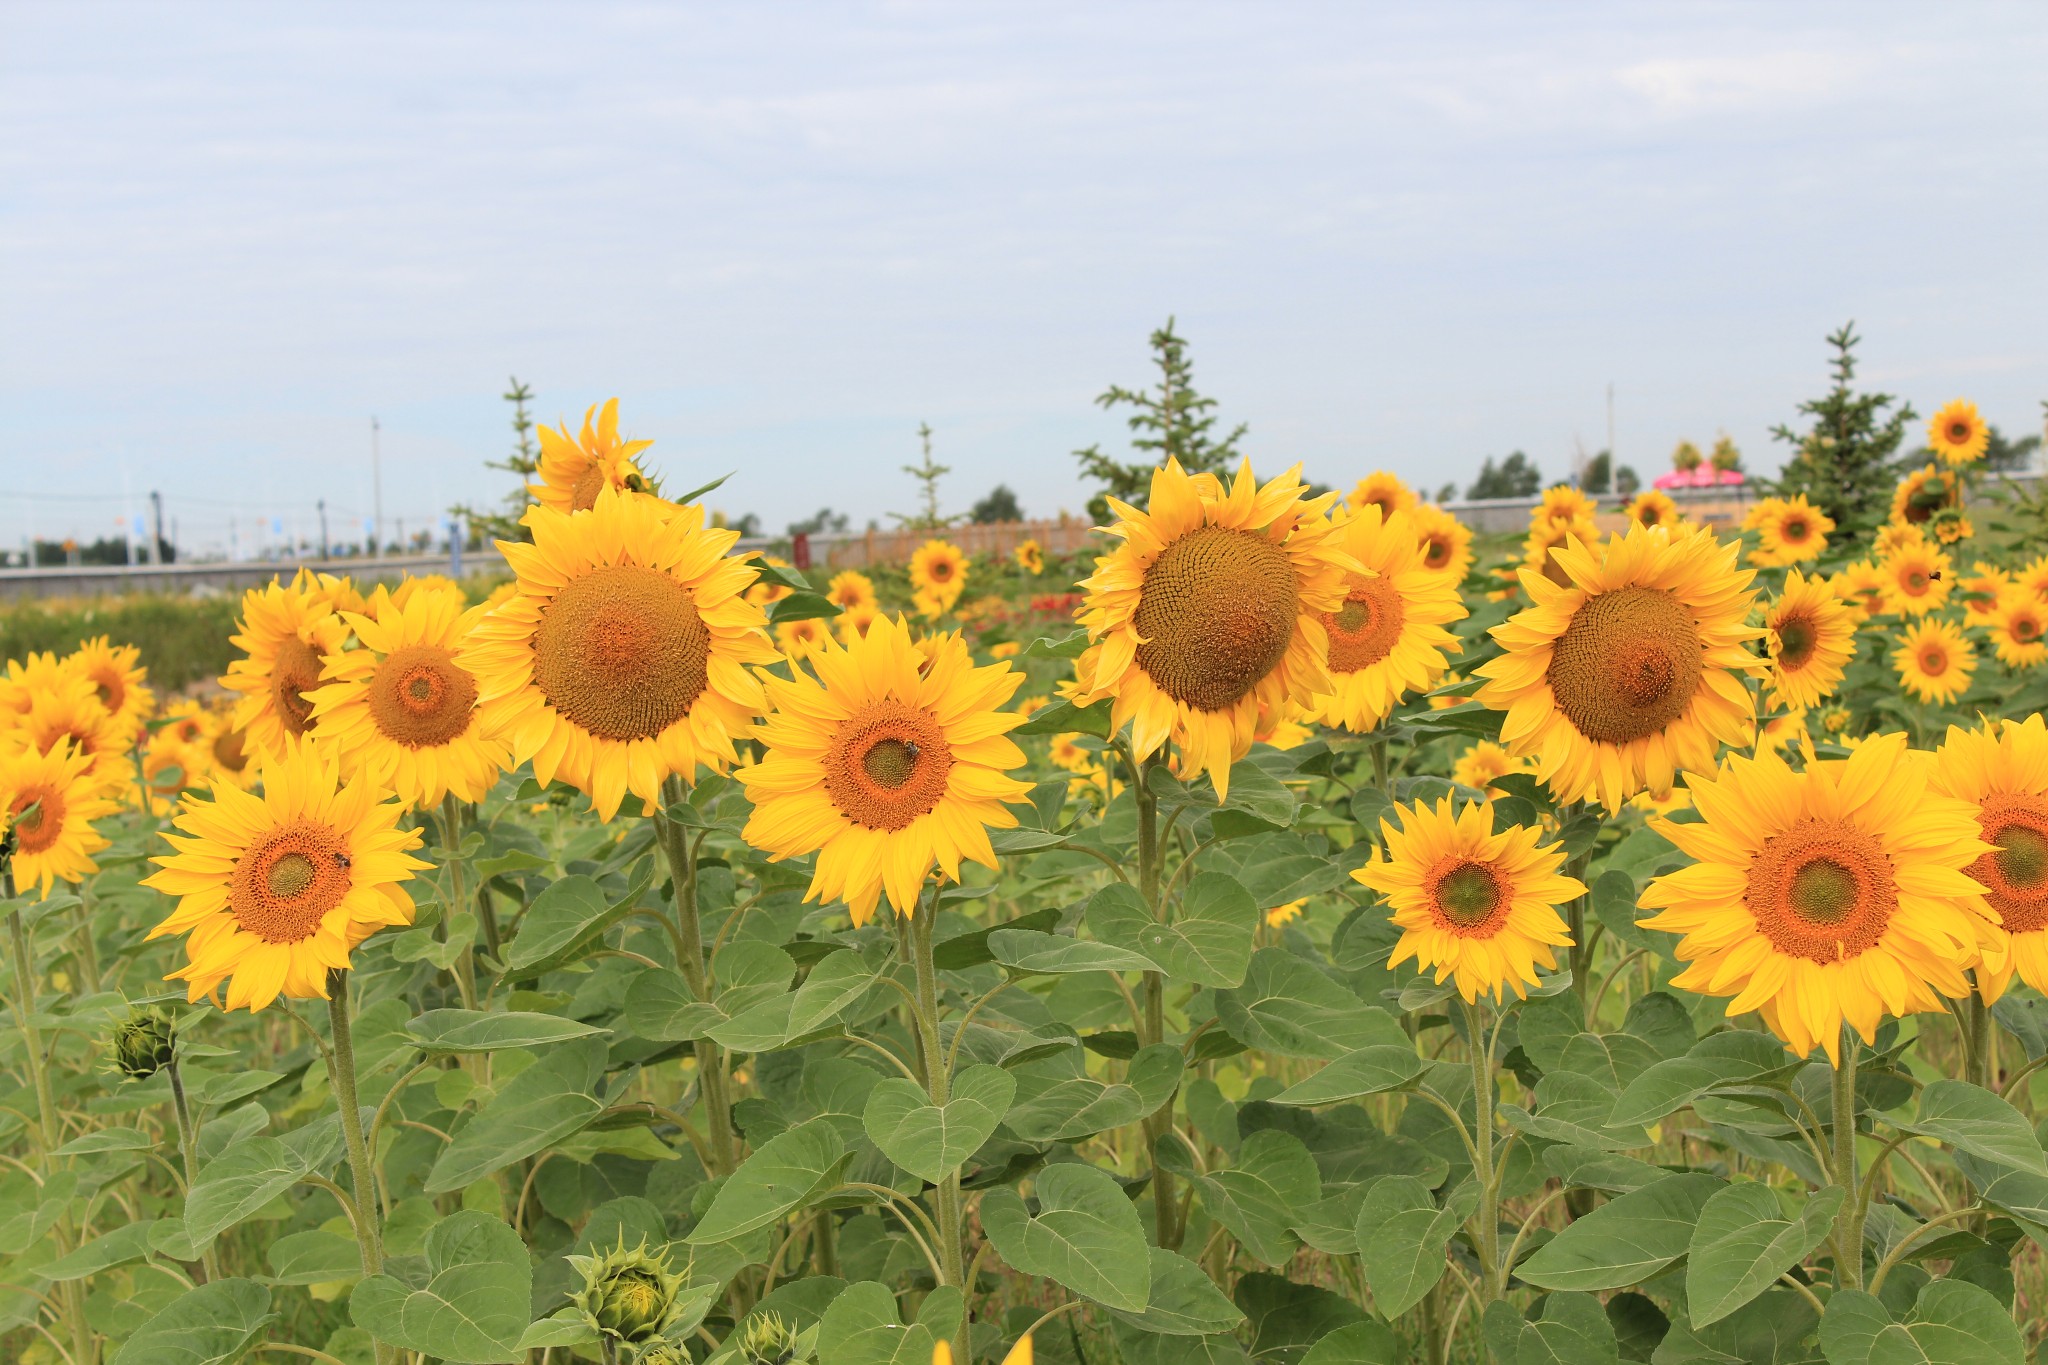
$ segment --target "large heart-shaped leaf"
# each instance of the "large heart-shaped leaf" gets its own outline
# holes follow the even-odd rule
[[[930,1365],[934,1355],[935,1336],[921,1321],[905,1325],[899,1320],[896,1296],[887,1286],[872,1281],[849,1285],[832,1299],[817,1328],[817,1359],[839,1365]]]
[[[849,1155],[837,1125],[830,1117],[809,1120],[763,1144],[720,1186],[707,1211],[685,1240],[698,1245],[728,1242],[772,1224],[835,1185]]]
[[[2027,1118],[2001,1096],[1963,1081],[1946,1079],[1929,1083],[1921,1092],[1915,1122],[1897,1125],[1909,1132],[1935,1138],[1983,1160],[2040,1175],[2048,1175],[2048,1162]]]
[[[991,1242],[1007,1264],[1025,1274],[1042,1276],[1113,1309],[1141,1312],[1150,1304],[1151,1268],[1142,1224],[1128,1196],[1109,1174],[1091,1166],[1065,1162],[1042,1169],[1034,1185],[1040,1212],[1033,1217],[1015,1191],[1000,1187],[984,1195],[980,1217]]]
[[[511,1361],[529,1321],[532,1273],[528,1252],[516,1231],[499,1219],[479,1211],[462,1211],[437,1222],[424,1239],[428,1281],[423,1288],[413,1288],[388,1274],[369,1277],[356,1286],[350,1301],[351,1319],[379,1341],[463,1365]]]
[[[1527,1282],[1546,1289],[1597,1291],[1629,1287],[1655,1276],[1684,1256],[1703,1206],[1726,1183],[1711,1174],[1689,1172],[1669,1176],[1616,1199],[1573,1222],[1516,1268],[1516,1274]]]
[[[562,1044],[514,1078],[456,1133],[429,1171],[424,1190],[430,1195],[461,1189],[486,1175],[573,1135],[594,1120],[605,1108],[596,1091],[604,1071],[609,1049],[601,1038],[589,1037]]]
[[[1830,1365],[2025,1365],[2025,1344],[2011,1316],[1995,1297],[1976,1285],[1952,1278],[1935,1281],[1924,1286],[1905,1322],[1895,1322],[1881,1300],[1861,1291],[1839,1290],[1830,1297],[1820,1330],[1820,1345]]]
[[[422,1050],[431,1053],[481,1053],[512,1049],[529,1049],[610,1031],[560,1016],[527,1012],[492,1012],[450,1008],[426,1012],[410,1022],[405,1032]]]
[[[1590,1294],[1576,1292],[1554,1293],[1545,1299],[1540,1320],[1522,1325],[1516,1344],[1515,1365],[1619,1365],[1620,1355],[1614,1328],[1599,1300]]]
[[[923,1088],[902,1077],[889,1078],[874,1086],[866,1105],[862,1120],[869,1137],[896,1166],[935,1184],[959,1168],[989,1138],[1011,1104],[1018,1086],[1014,1075],[1000,1067],[981,1063],[964,1069],[954,1077],[947,1103],[942,1107],[933,1105]]]
[[[1117,881],[1096,894],[1086,912],[1087,925],[1098,941],[1141,953],[1175,982],[1214,987],[1234,987],[1242,982],[1250,960],[1260,911],[1247,890],[1226,874],[1205,872],[1193,877],[1172,924],[1160,923],[1152,918],[1135,888]]]
[[[518,934],[506,948],[505,966],[509,976],[534,978],[574,961],[595,950],[605,931],[632,912],[653,880],[653,859],[643,858],[625,894],[613,902],[594,879],[580,874],[555,880],[537,896],[521,918]]]
[[[1066,974],[1102,970],[1114,971],[1155,970],[1155,961],[1138,952],[1112,944],[1051,933],[1011,930],[1003,930],[990,934],[989,947],[996,961],[1019,972],[1035,974]]]
[[[217,1234],[251,1216],[310,1173],[324,1169],[336,1159],[343,1143],[338,1119],[330,1116],[279,1138],[253,1137],[237,1142],[200,1168],[198,1180],[185,1198],[184,1231],[195,1249],[203,1249]]]
[[[1414,1046],[1385,1010],[1364,1004],[1358,997],[1308,962],[1281,948],[1264,948],[1253,955],[1241,986],[1215,993],[1216,1014],[1224,1029],[1248,1047],[1290,1055],[1331,1060],[1372,1045]]]
[[[1359,1208],[1355,1232],[1362,1266],[1377,1309],[1385,1318],[1396,1318],[1424,1298],[1446,1271],[1445,1247],[1476,1205],[1478,1190],[1469,1183],[1459,1186],[1445,1206],[1440,1208],[1428,1187],[1415,1177],[1396,1175],[1378,1179],[1369,1186]]]
[[[228,1365],[242,1358],[272,1319],[269,1289],[247,1279],[226,1279],[204,1285],[178,1296],[135,1330],[110,1359],[107,1365]]]
[[[1413,1046],[1375,1044],[1337,1058],[1311,1076],[1273,1097],[1273,1103],[1317,1106],[1396,1089],[1418,1076],[1424,1067]]]
[[[1824,1241],[1845,1195],[1839,1187],[1828,1187],[1807,1200],[1796,1219],[1785,1218],[1775,1192],[1758,1182],[1736,1182],[1714,1194],[1702,1208],[1688,1246],[1686,1289],[1690,1323],[1696,1328],[1717,1322],[1756,1298]]]
[[[1070,1141],[1133,1123],[1154,1112],[1172,1097],[1184,1071],[1184,1055],[1173,1044],[1157,1044],[1138,1050],[1126,1068],[1126,1081],[1107,1084],[1085,1076],[1070,1077],[1024,1094],[1003,1118],[1007,1127],[1019,1137],[1032,1142]]]
[[[1143,1312],[1120,1311],[1117,1316],[1147,1332],[1177,1336],[1203,1336],[1233,1331],[1245,1316],[1218,1288],[1205,1272],[1188,1258],[1163,1248],[1150,1248],[1151,1280],[1149,1303]]]

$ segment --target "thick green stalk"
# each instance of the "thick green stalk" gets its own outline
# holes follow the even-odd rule
[[[197,1146],[197,1130],[193,1119],[178,1060],[174,1052],[165,1068],[172,1094],[174,1113],[179,1133],[181,1155],[188,1191],[196,1186],[198,1177]],[[221,1278],[217,1247],[210,1243],[202,1255],[202,1267],[205,1283]]]
[[[78,887],[80,903],[76,910],[79,980],[79,993],[83,995],[95,994],[100,990],[101,972],[92,922],[93,908],[90,880]]]
[[[1965,1080],[1987,1089],[1995,1090],[1995,1025],[1989,1009],[1976,986],[1973,973],[1972,988],[1958,1005],[1959,1017],[1963,1027],[1965,1047]]]
[[[444,796],[439,813],[443,852],[445,923],[449,923],[466,908],[465,878],[461,848],[461,804],[451,792]],[[454,967],[454,975],[464,1008],[473,1010],[478,1007],[474,953],[474,933],[470,933],[462,943]]]
[[[708,1003],[712,997],[699,914],[695,852],[688,830],[667,820],[666,806],[683,800],[685,791],[679,778],[670,775],[663,783],[663,808],[655,812],[657,838],[669,864],[679,932],[678,966],[695,999]],[[694,1043],[699,1090],[707,1111],[709,1148],[713,1177],[728,1174],[735,1168],[735,1147],[723,1049],[706,1038]]]
[[[1859,1191],[1855,1123],[1855,1087],[1858,1041],[1853,1032],[1843,1027],[1839,1062],[1832,1073],[1832,1161],[1834,1182],[1848,1194],[1837,1217],[1835,1236],[1837,1286],[1860,1290],[1863,1282],[1862,1247],[1865,1205]]]
[[[1478,1007],[1464,1002],[1474,1097],[1474,1130],[1475,1180],[1481,1198],[1477,1211],[1476,1246],[1481,1273],[1480,1312],[1500,1295],[1505,1275],[1500,1263],[1498,1196],[1499,1184],[1494,1168],[1494,1083],[1490,1042]]]
[[[1164,918],[1164,907],[1160,902],[1161,854],[1156,796],[1149,790],[1149,775],[1157,760],[1149,759],[1135,765],[1133,790],[1138,816],[1139,892],[1154,920]],[[1179,1208],[1171,1176],[1158,1166],[1154,1152],[1172,1125],[1172,1099],[1143,1121],[1146,1160],[1152,1163],[1152,1186],[1157,1244],[1166,1249],[1176,1249],[1182,1238],[1178,1223]],[[1143,972],[1143,1000],[1140,1046],[1151,1046],[1164,1041],[1164,975],[1158,971]]]
[[[946,1054],[940,1043],[937,977],[932,953],[937,901],[935,893],[927,903],[918,907],[912,917],[908,939],[915,976],[916,1024],[920,1038],[926,1091],[933,1105],[942,1109],[949,1101],[951,1080]],[[960,1174],[957,1168],[947,1173],[935,1190],[939,1243],[935,1250],[940,1261],[941,1283],[965,1287]],[[965,1341],[952,1343],[957,1356],[966,1349]]]
[[[347,970],[331,970],[327,980],[332,1038],[330,1080],[336,1096],[352,1179],[356,1214],[355,1225],[364,1276],[382,1273],[381,1223],[375,1180],[360,1115],[355,1059],[352,1038],[349,978]]]

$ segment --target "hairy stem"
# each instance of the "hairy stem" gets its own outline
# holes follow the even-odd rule
[[[681,779],[672,775],[663,781],[663,808],[655,812],[657,839],[668,861],[677,915],[679,967],[695,999],[708,1002],[712,996],[699,913],[695,847],[687,829],[667,819],[666,807],[682,800],[685,794]],[[700,1039],[694,1044],[699,1090],[707,1110],[708,1140],[713,1177],[731,1173],[735,1165],[735,1147],[723,1049],[709,1039]]]
[[[1855,1084],[1859,1043],[1852,1030],[1843,1027],[1839,1062],[1833,1072],[1832,1097],[1833,1178],[1848,1195],[1838,1212],[1835,1234],[1837,1286],[1855,1289],[1862,1288],[1862,1230],[1866,1204],[1858,1182],[1855,1122]]]
[[[1474,1094],[1473,1152],[1475,1159],[1475,1181],[1480,1193],[1476,1230],[1476,1247],[1481,1271],[1480,1310],[1500,1296],[1503,1277],[1500,1261],[1498,1201],[1498,1184],[1494,1170],[1494,1092],[1491,1048],[1480,1011],[1474,1003],[1462,1003],[1467,1028]]]
[[[179,1133],[181,1153],[188,1191],[198,1185],[197,1134],[174,1045],[173,1053],[165,1068],[172,1094],[174,1113]],[[220,1278],[217,1246],[209,1245],[202,1255],[203,1283]]]

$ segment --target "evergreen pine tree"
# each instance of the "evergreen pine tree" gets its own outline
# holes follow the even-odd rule
[[[1133,391],[1114,384],[1095,400],[1106,409],[1126,404],[1136,409],[1127,420],[1133,449],[1146,455],[1141,461],[1122,462],[1103,452],[1098,444],[1073,452],[1085,477],[1103,486],[1087,505],[1090,515],[1104,525],[1114,518],[1106,500],[1112,496],[1141,509],[1147,505],[1152,471],[1172,456],[1186,472],[1227,474],[1240,457],[1237,444],[1249,429],[1241,422],[1218,441],[1212,438],[1217,401],[1200,394],[1194,387],[1186,340],[1175,333],[1175,320],[1170,316],[1165,326],[1151,334],[1150,345],[1160,376],[1157,390]]]
[[[918,433],[922,444],[922,458],[919,464],[902,466],[902,471],[912,475],[920,484],[921,509],[916,515],[890,514],[894,520],[907,529],[925,531],[938,531],[952,525],[957,518],[943,516],[939,509],[938,485],[941,478],[951,472],[951,467],[935,463],[932,457],[931,440],[932,431],[927,423],[921,423]]]
[[[532,538],[520,521],[532,499],[526,485],[538,472],[539,454],[528,407],[533,395],[530,387],[513,377],[501,398],[515,406],[511,423],[515,432],[515,445],[506,459],[484,461],[487,468],[507,471],[518,477],[518,485],[501,500],[501,510],[493,511],[459,504],[449,510],[466,519],[472,532],[486,544],[493,540],[527,541]]]
[[[1814,419],[1804,433],[1782,424],[1772,429],[1773,438],[1795,446],[1796,453],[1769,490],[1783,497],[1803,493],[1851,537],[1869,534],[1886,519],[1896,475],[1894,461],[1916,412],[1889,394],[1856,392],[1852,386],[1857,362],[1853,351],[1860,341],[1850,321],[1826,339],[1836,354],[1830,364],[1835,384],[1824,397],[1802,403],[1798,410]]]

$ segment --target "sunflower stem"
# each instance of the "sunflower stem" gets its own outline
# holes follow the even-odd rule
[[[908,940],[916,984],[916,1026],[920,1037],[927,1094],[935,1107],[943,1109],[950,1099],[950,1075],[946,1051],[940,1046],[938,988],[933,952],[938,886],[934,880],[929,900],[912,910]],[[936,1188],[938,1256],[943,1283],[965,1288],[960,1174],[958,1168],[948,1171]],[[951,1343],[957,1358],[965,1359],[966,1341],[958,1339]]]
[[[1481,1270],[1480,1310],[1500,1296],[1503,1276],[1500,1266],[1498,1188],[1494,1170],[1494,1093],[1491,1037],[1476,1003],[1460,1001],[1466,1022],[1474,1096],[1474,1130],[1475,1182],[1479,1191],[1475,1245]]]
[[[173,1109],[179,1133],[181,1155],[188,1191],[197,1186],[197,1134],[174,1045],[172,1054],[165,1067],[173,1100]],[[202,1255],[203,1283],[220,1279],[217,1245],[209,1244]]]
[[[685,792],[680,778],[672,774],[663,780],[662,806],[654,815],[658,843],[662,846],[669,865],[679,933],[679,968],[696,1001],[709,1002],[711,997],[699,911],[695,848],[686,829],[667,819],[667,807],[684,800]],[[735,1167],[735,1148],[723,1050],[708,1038],[694,1043],[699,1091],[707,1110],[708,1140],[713,1177],[729,1174]]]
[[[1862,1232],[1867,1195],[1859,1190],[1855,1124],[1855,1086],[1859,1042],[1853,1032],[1844,1025],[1840,1047],[1840,1060],[1833,1070],[1831,1126],[1835,1183],[1848,1194],[1837,1216],[1835,1236],[1837,1286],[1860,1290],[1863,1282]]]
[[[349,972],[345,969],[331,969],[327,981],[329,1010],[332,1038],[331,1083],[336,1095],[351,1173],[357,1215],[355,1224],[364,1276],[381,1274],[383,1259],[376,1187],[358,1104],[356,1067],[352,1036]],[[380,1360],[387,1348],[379,1344]]]
[[[93,908],[91,892],[91,880],[87,879],[78,886],[80,903],[76,910],[77,924],[76,931],[81,992],[85,995],[97,994],[100,988],[101,971],[92,922]]]
[[[1156,796],[1150,790],[1149,775],[1159,760],[1150,756],[1135,765],[1133,791],[1138,817],[1139,892],[1153,920],[1163,920],[1165,912],[1160,893],[1161,845]],[[1172,1099],[1144,1119],[1142,1127],[1147,1159],[1151,1162],[1156,1244],[1167,1249],[1177,1249],[1182,1237],[1178,1224],[1179,1207],[1171,1177],[1152,1155],[1172,1124]],[[1140,1046],[1151,1046],[1164,1041],[1164,974],[1157,971],[1144,971]]]
[[[461,805],[452,793],[446,793],[439,808],[439,818],[446,884],[444,888],[445,923],[451,923],[465,906],[466,895],[461,843]],[[464,1009],[477,1009],[477,998],[474,952],[475,935],[473,929],[461,942],[453,973]]]

